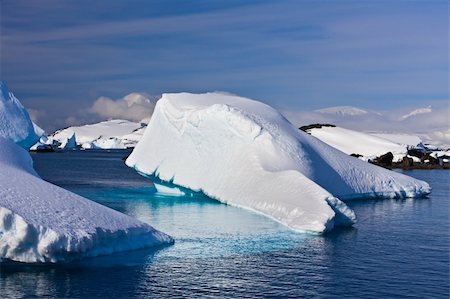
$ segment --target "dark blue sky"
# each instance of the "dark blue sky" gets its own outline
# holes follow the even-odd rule
[[[430,102],[448,102],[449,48],[449,2],[432,0],[414,1],[229,1],[46,1],[1,1],[1,77],[26,106],[42,113],[41,124],[49,130],[64,126],[67,117],[80,115],[100,96],[119,98],[133,91],[141,91],[153,94],[178,91],[199,92],[217,90],[227,91],[257,99],[284,110],[312,109],[340,105],[349,105],[372,109],[425,106]]]

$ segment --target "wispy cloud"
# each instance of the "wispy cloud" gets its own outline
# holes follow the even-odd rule
[[[23,1],[1,1],[1,76],[31,109],[46,109],[49,118],[44,127],[53,129],[76,110],[89,108],[98,97],[105,95],[115,98],[134,90],[143,90],[151,94],[173,91],[194,91],[224,90],[264,101],[276,107],[302,110],[337,105],[357,105],[378,110],[388,104],[396,108],[412,104],[420,105],[430,99],[448,98],[448,2],[400,1],[396,2],[376,1],[225,1],[186,3],[181,0],[168,5],[153,1],[120,1],[108,3],[88,1],[46,1],[37,2]]]

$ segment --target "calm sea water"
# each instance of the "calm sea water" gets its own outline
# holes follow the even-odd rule
[[[258,214],[225,205],[200,195],[192,197],[169,197],[156,194],[151,182],[125,166],[121,159],[127,152],[72,152],[33,154],[35,168],[44,179],[93,200],[146,222],[176,238],[175,245],[157,250],[142,250],[87,260],[73,265],[45,267],[1,267],[0,272],[0,298],[40,297],[77,298],[156,298],[172,296],[183,297],[210,297],[235,298],[239,297],[400,298],[449,298],[449,192],[450,172],[443,170],[404,171],[409,175],[429,182],[433,188],[433,194],[427,199],[383,200],[364,200],[348,203],[356,211],[359,221],[354,227],[336,230],[323,236],[298,234]]]

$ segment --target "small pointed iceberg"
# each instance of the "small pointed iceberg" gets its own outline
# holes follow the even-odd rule
[[[151,120],[142,138],[126,162],[128,166],[135,168],[141,174],[155,178],[170,185],[176,185],[203,193],[222,202],[261,213],[295,230],[321,233],[330,230],[337,225],[352,225],[355,220],[355,213],[340,200],[373,197],[412,197],[423,196],[431,192],[428,183],[372,165],[349,156],[294,127],[279,112],[267,105],[250,99],[223,93],[212,93],[200,94],[180,93],[176,94],[164,94],[157,104]]]

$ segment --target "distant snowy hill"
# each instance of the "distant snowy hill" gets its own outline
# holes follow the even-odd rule
[[[0,98],[0,263],[5,260],[29,263],[47,263],[68,262],[85,257],[90,257],[122,251],[173,243],[173,239],[165,234],[156,230],[149,225],[51,184],[41,179],[32,167],[32,160],[26,149],[37,140],[36,132],[40,130],[33,126],[28,114],[19,101],[8,92],[5,84],[1,83],[2,96]]]
[[[87,149],[123,149],[135,146],[141,137],[146,126],[146,123],[139,123],[126,120],[120,120],[116,119],[114,120],[104,121],[99,123],[80,126],[75,126],[56,131],[48,137],[49,142],[57,141],[61,144],[65,144],[67,140],[75,136],[76,145],[80,146]]]
[[[315,112],[316,112],[324,114],[330,114],[342,116],[358,116],[368,114],[369,112],[365,110],[358,108],[350,106],[335,106],[337,107],[332,107],[315,110]]]
[[[400,108],[394,109],[385,106],[383,111],[376,111],[350,106],[344,106],[328,107],[312,111],[297,111],[287,110],[282,112],[291,122],[299,127],[315,123],[329,124],[333,124],[337,126],[361,132],[397,135],[411,135],[418,136],[425,143],[431,144],[443,149],[450,149],[450,136],[449,132],[450,126],[449,120],[450,112],[450,107],[444,103],[437,102],[433,107],[431,105],[417,108]]]
[[[164,94],[157,104],[151,120],[142,138],[125,163],[142,174],[154,177],[155,181],[168,188],[184,187],[183,191],[188,190],[201,191],[213,198],[225,203],[259,212],[293,229],[301,231],[325,232],[337,225],[351,225],[355,220],[354,212],[342,201],[360,198],[422,196],[429,193],[430,189],[427,183],[370,164],[354,158],[299,130],[290,123],[277,111],[268,105],[242,97],[218,93],[195,94],[182,93],[178,94]]]
[[[352,155],[366,161],[371,161],[378,164],[390,167],[392,162],[397,163],[396,167],[425,168],[448,168],[448,157],[450,157],[450,151],[441,149],[431,144],[426,143],[426,139],[421,136],[406,134],[378,133],[366,133],[334,126],[327,124],[326,125],[315,124],[303,127],[299,128],[331,146],[349,155]],[[393,154],[389,158],[385,157],[384,163],[377,160],[389,153]],[[430,161],[430,157],[434,157],[434,161]],[[409,164],[408,160],[412,160],[413,164]],[[407,158],[404,162],[405,157]]]
[[[389,152],[393,153],[394,157],[394,161],[398,161],[407,155],[407,145],[402,145],[396,142],[393,142],[386,138],[360,132],[339,127],[324,127],[318,128],[314,128],[307,130],[308,133],[335,148],[349,155],[353,154],[362,155],[364,160],[373,159]]]

